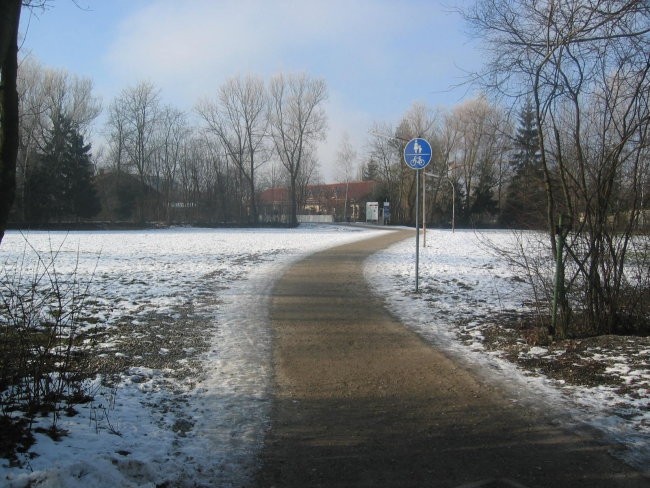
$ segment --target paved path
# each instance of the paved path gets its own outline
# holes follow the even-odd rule
[[[378,299],[372,297],[363,277],[363,261],[367,256],[412,234],[403,231],[327,250],[297,263],[281,278],[274,289],[270,311],[274,337],[275,394],[271,428],[264,447],[258,482],[259,487],[449,487],[468,486],[511,487],[649,487],[648,481],[611,457],[601,445],[555,427],[526,408],[513,404],[506,395],[416,336],[389,314]]]

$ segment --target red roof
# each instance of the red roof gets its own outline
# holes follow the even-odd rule
[[[285,202],[289,201],[289,189],[285,187],[278,187],[265,190],[259,195],[258,202],[265,204],[271,204],[281,202]]]

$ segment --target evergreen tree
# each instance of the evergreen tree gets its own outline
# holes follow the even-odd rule
[[[100,209],[100,203],[93,182],[93,169],[90,152],[91,146],[84,143],[83,137],[68,118],[60,114],[54,118],[52,127],[49,132],[44,150],[40,157],[28,184],[29,204],[29,220],[43,221],[68,219],[89,218],[97,214]]]
[[[521,172],[527,169],[539,167],[541,163],[541,156],[539,144],[539,137],[535,111],[530,98],[527,98],[519,115],[519,122],[514,139],[514,152],[511,160],[511,164],[516,172]]]
[[[377,162],[371,159],[363,166],[362,171],[362,180],[364,181],[379,180],[379,170]]]
[[[474,197],[470,211],[470,213],[478,223],[484,223],[485,219],[498,214],[498,203],[495,198],[493,188],[488,184],[481,184],[474,189]]]
[[[519,117],[519,124],[513,139],[513,153],[510,161],[514,174],[508,187],[504,206],[501,216],[501,224],[511,227],[540,229],[544,227],[546,222],[545,210],[546,206],[546,196],[543,171],[541,164],[538,129],[535,112],[531,100],[527,99],[522,108]]]

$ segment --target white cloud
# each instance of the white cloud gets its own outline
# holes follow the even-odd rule
[[[372,53],[372,46],[365,43],[375,37],[375,46],[380,32],[385,32],[391,17],[378,3],[371,7],[365,2],[347,5],[340,1],[328,2],[315,2],[205,1],[182,2],[159,0],[137,11],[123,22],[119,30],[119,36],[110,47],[108,60],[114,72],[122,79],[149,79],[162,85],[168,84],[189,83],[199,89],[208,90],[226,77],[249,72],[269,74],[279,71],[304,71],[310,63],[329,65],[332,61],[322,57],[336,57],[336,64],[344,68],[377,60],[381,53]],[[363,42],[350,42],[355,39]]]

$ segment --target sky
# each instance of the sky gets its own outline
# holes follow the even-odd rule
[[[149,81],[159,88],[164,101],[190,113],[200,99],[214,97],[219,86],[232,77],[253,74],[267,80],[277,73],[303,73],[326,80],[329,96],[325,106],[328,116],[328,135],[318,153],[323,178],[334,181],[336,171],[334,161],[344,134],[348,136],[362,159],[373,123],[396,124],[413,103],[424,103],[432,108],[453,106],[475,93],[474,88],[462,84],[467,78],[467,72],[478,69],[482,57],[461,18],[450,10],[451,2],[431,0],[186,0],[49,0],[46,10],[24,10],[21,19],[21,56],[33,56],[47,67],[64,69],[75,75],[92,79],[105,108],[119,92],[142,81]]]

